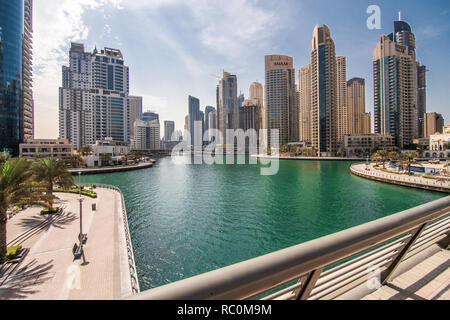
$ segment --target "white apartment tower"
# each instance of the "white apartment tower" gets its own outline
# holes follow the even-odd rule
[[[128,142],[130,130],[129,91],[129,74],[128,67],[124,65],[123,56],[119,50],[107,48],[98,52],[96,48],[93,53],[85,52],[83,44],[72,43],[69,55],[69,67],[62,66],[62,85],[60,89],[59,114],[59,126],[60,138],[66,139],[77,148],[86,145],[93,144],[98,140],[104,140],[111,137],[113,141]]]

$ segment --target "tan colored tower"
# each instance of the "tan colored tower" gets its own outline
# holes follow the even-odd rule
[[[371,113],[363,113],[361,117],[361,134],[370,134],[371,132]]]
[[[299,141],[312,143],[311,132],[311,65],[307,65],[299,69]]]
[[[285,55],[267,55],[265,58],[265,99],[266,127],[268,130],[268,139],[269,145],[271,140],[271,129],[279,129],[280,145],[298,141],[298,113],[295,100],[296,96],[295,75],[295,70],[293,67],[293,58]]]
[[[317,25],[314,30],[312,43],[311,62],[311,85],[312,145],[317,151],[319,156],[332,156],[336,154],[337,149],[337,83],[335,45],[331,35],[330,29],[324,24],[321,28]]]
[[[365,119],[366,123],[363,122],[363,116],[367,117],[365,107],[365,80],[361,78],[351,78],[347,83],[347,106],[348,126],[345,134],[355,134],[370,133],[370,125],[366,127],[367,123],[367,119]],[[369,132],[367,132],[367,128],[369,128]]]
[[[338,56],[336,59],[337,90],[337,141],[343,143],[344,135],[349,134],[348,114],[347,107],[347,78],[346,57]]]
[[[441,114],[435,113],[437,112],[433,112],[431,113],[425,113],[424,116],[424,124],[423,133],[424,137],[428,137],[437,133],[442,134],[443,132],[444,124],[444,120]]]
[[[261,83],[257,82],[253,82],[250,86],[249,91],[249,99],[251,100],[255,100],[259,106],[260,108],[260,129],[265,129],[266,120],[265,115],[266,117],[266,114],[264,106],[264,97],[263,86]]]

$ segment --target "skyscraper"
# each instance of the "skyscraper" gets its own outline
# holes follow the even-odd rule
[[[188,129],[190,133],[191,145],[194,145],[196,140],[195,133],[195,125],[194,127],[195,122],[200,122],[202,121],[200,113],[200,101],[199,99],[189,95],[188,98],[189,121],[189,127]],[[202,139],[198,137],[197,136],[198,141],[202,141]],[[202,131],[198,132],[200,134],[201,132]]]
[[[115,141],[121,141],[126,142],[130,140],[128,135],[130,131],[129,122],[128,98],[129,92],[129,68],[124,65],[124,59],[120,50],[111,48],[105,48],[99,52],[95,49],[92,56],[92,85],[94,90],[92,92],[92,101],[94,109],[95,133],[95,140],[102,140],[110,136]]]
[[[60,138],[66,139],[77,148],[89,144],[93,144],[98,140],[104,140],[111,137],[114,141],[128,142],[130,130],[129,95],[129,74],[128,67],[124,65],[124,61],[121,51],[116,49],[105,48],[99,52],[95,48],[93,53],[85,52],[84,44],[72,43],[69,55],[69,67],[62,66],[62,86],[60,90],[60,101],[59,122]]]
[[[365,107],[365,80],[361,78],[351,78],[347,83],[347,110],[348,120],[346,134],[363,134],[371,132],[367,132],[367,119],[363,117],[367,117]],[[370,131],[370,125],[369,128]]]
[[[148,151],[161,150],[160,139],[160,123],[155,120],[150,121],[136,120],[135,125],[134,144],[133,149],[137,150]]]
[[[205,130],[207,130],[211,129],[210,124],[209,114],[212,112],[214,112],[217,110],[214,107],[210,106],[206,106],[205,109]],[[214,127],[215,129],[215,124]]]
[[[417,61],[417,109],[418,131],[418,136],[423,138],[424,130],[424,115],[427,111],[426,94],[426,73],[427,71],[426,66],[422,65]]]
[[[172,138],[174,134],[175,130],[175,122],[173,121],[164,121],[164,141],[173,141]]]
[[[94,122],[94,111],[91,94],[92,83],[91,60],[91,53],[85,51],[83,44],[71,43],[71,47],[69,53],[69,66],[62,66],[62,87],[59,88],[59,139],[66,139],[73,145],[76,150],[82,146],[95,143]]]
[[[141,114],[141,120],[149,122],[155,120],[159,123],[159,114],[153,111],[147,111]]]
[[[272,137],[271,130],[278,129],[279,133],[280,144],[286,144],[290,142],[296,142],[298,139],[298,119],[295,100],[296,96],[295,75],[295,70],[293,67],[293,58],[285,55],[265,55],[265,118],[266,124],[265,126],[268,130],[268,143],[270,147]]]
[[[438,133],[441,134],[445,132],[443,132],[444,124],[444,120],[441,114],[435,113],[437,112],[431,112],[433,113],[428,113],[424,114],[423,133],[423,137],[428,137],[432,135],[434,135]]]
[[[24,12],[24,5],[23,1],[0,0],[0,101],[0,151],[6,151],[15,155],[19,155],[19,145],[23,140],[24,133],[23,86],[22,76],[23,50]]]
[[[312,145],[318,152],[318,156],[326,156],[335,155],[337,151],[337,114],[337,80],[336,67],[335,45],[331,35],[330,29],[324,24],[321,28],[317,25],[314,30],[313,34],[311,58],[311,107]]]
[[[255,100],[258,104],[260,107],[260,123],[261,121],[260,129],[265,129],[265,117],[264,98],[264,94],[263,85],[260,83],[255,81],[251,83],[249,90],[249,99],[251,100]]]
[[[24,139],[34,139],[34,103],[32,85],[33,72],[32,65],[33,48],[32,45],[33,21],[33,0],[24,0],[24,23],[23,46],[22,48],[23,52],[23,66],[22,70],[23,88],[23,107],[24,123],[23,127],[24,133]]]
[[[342,56],[337,56],[336,59],[337,93],[336,98],[337,96],[337,142],[343,142],[344,135],[348,134],[348,122],[347,99],[347,71],[346,58]]]
[[[134,122],[139,119],[141,118],[143,110],[143,102],[142,97],[136,96],[130,96],[132,95],[128,96],[129,114],[129,123],[130,139],[134,139]]]
[[[386,135],[389,134],[393,136],[397,147],[402,148],[412,143],[412,140],[417,136],[418,124],[416,104],[417,84],[417,73],[415,45],[415,37],[411,30],[410,25],[403,21],[394,21],[394,32],[387,36],[382,35],[374,50],[373,55],[374,93],[374,117],[375,133]]]
[[[227,72],[223,72],[223,77],[219,82],[217,94],[218,100],[218,107],[217,112],[218,120],[218,125],[217,129],[221,132],[225,144],[226,134],[226,130],[231,129],[235,130],[239,127],[238,118],[237,89],[237,79],[236,75],[232,75]]]
[[[299,139],[301,142],[305,142],[312,143],[311,132],[312,129],[311,124],[311,65],[307,65],[299,69],[299,128]]]

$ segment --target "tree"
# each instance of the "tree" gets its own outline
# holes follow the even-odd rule
[[[128,164],[128,161],[132,158],[131,153],[127,152],[126,152],[122,154],[121,157],[122,161],[126,162],[124,163],[127,164]]]
[[[380,162],[383,164],[383,169],[385,169],[385,164],[389,159],[389,153],[385,150],[379,150],[373,155],[372,156],[372,160],[375,160],[377,163],[377,165],[379,161]]]
[[[48,200],[48,196],[45,195],[45,190],[42,185],[32,180],[31,176],[28,171],[29,169],[29,163],[26,159],[22,158],[17,160],[8,160],[0,165],[0,249],[0,260],[4,259],[7,249],[7,232],[6,228],[7,220],[7,210],[15,206],[35,204],[47,206]]]
[[[391,152],[389,152],[388,155],[389,160],[394,161],[394,160],[398,160],[399,156],[399,154],[397,152],[393,151]]]
[[[130,155],[131,159],[136,160],[134,161],[141,159],[143,157],[143,153],[141,151],[137,150],[132,150],[130,153]]]
[[[69,159],[68,161],[71,165],[73,168],[77,168],[81,167],[84,163],[84,161],[80,154],[73,154]]]
[[[409,152],[405,154],[403,154],[400,158],[400,163],[404,165],[407,165],[408,169],[408,174],[411,174],[411,165],[414,164],[418,164],[417,160],[418,156],[417,152],[413,151],[415,152]]]
[[[92,154],[93,150],[91,146],[87,145],[86,146],[82,146],[78,151],[82,156],[87,156],[91,154]]]
[[[75,183],[75,181],[71,174],[68,171],[64,160],[55,160],[46,158],[44,159],[38,159],[32,164],[31,168],[31,172],[33,180],[42,183],[46,189],[46,193],[48,197],[48,202],[49,208],[53,208],[53,190],[56,185],[63,189],[68,189],[72,187]]]

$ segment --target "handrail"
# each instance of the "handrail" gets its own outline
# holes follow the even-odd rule
[[[123,194],[121,190],[117,187],[112,185],[102,184],[91,184],[96,186],[96,188],[101,188],[113,190],[119,193],[121,198],[123,220],[124,224],[125,238],[127,248],[128,262],[132,292],[134,294],[140,293],[140,291],[137,273],[135,265],[135,261],[133,249],[131,240],[130,235],[128,222],[126,208]],[[81,185],[87,186],[85,183]]]
[[[364,269],[358,256],[372,250],[379,255],[381,246],[392,247],[392,250],[386,250],[386,259],[371,259],[375,266],[380,266],[390,275],[413,244],[416,239],[421,240],[420,233],[431,222],[450,216],[450,196],[399,213],[305,243],[223,268],[142,292],[129,298],[143,300],[162,300],[247,299],[260,297],[264,294],[274,292],[273,288],[285,289],[283,285],[297,281],[299,283],[292,287],[292,292],[285,296],[291,299],[308,299],[322,271],[327,268],[354,258],[358,261],[355,265],[353,272],[342,286],[330,284],[329,288],[335,288],[335,292],[340,292],[347,289],[342,287],[345,283],[346,287],[354,281],[360,283],[362,277],[366,276],[367,272],[358,272]],[[443,229],[441,237],[449,237],[450,221],[445,220],[447,227]],[[400,237],[406,237],[400,247],[391,244]],[[328,269],[326,273],[329,278],[330,273]],[[412,237],[404,236],[411,233]]]

